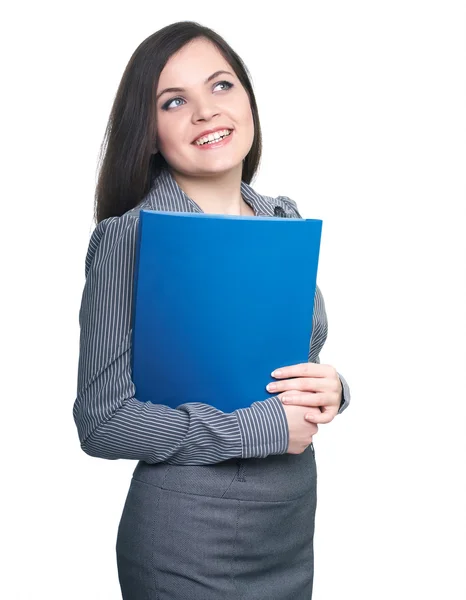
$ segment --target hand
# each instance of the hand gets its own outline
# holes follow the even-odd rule
[[[267,390],[274,393],[283,403],[309,407],[310,409],[306,415],[306,420],[315,423],[328,423],[337,415],[342,400],[342,385],[337,372],[332,366],[318,363],[303,363],[284,367],[281,367],[272,373],[273,377],[278,380],[268,385]],[[276,392],[284,392],[279,394]]]
[[[287,449],[287,453],[292,454],[302,454],[313,441],[313,437],[318,431],[318,425],[314,423],[305,421],[304,417],[309,409],[302,406],[284,405],[284,409],[287,420],[289,435],[289,444]]]

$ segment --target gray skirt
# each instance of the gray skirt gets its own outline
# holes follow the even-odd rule
[[[116,546],[118,571],[123,600],[311,600],[313,581],[313,545],[317,479],[314,449],[312,445],[300,455],[287,454],[241,460],[234,459],[211,465],[195,466],[138,463],[134,472],[119,526]]]

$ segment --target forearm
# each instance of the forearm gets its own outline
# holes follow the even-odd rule
[[[239,409],[231,413],[225,413],[209,405],[197,402],[181,404],[175,409],[153,402],[140,402],[135,396],[135,386],[130,378],[129,347],[93,380],[91,384],[79,391],[74,408],[74,416],[83,450],[89,455],[107,459],[125,459],[142,460],[149,463],[165,463],[199,465],[216,463],[236,457],[247,458],[286,453],[288,445],[288,429],[286,417],[282,403],[275,397],[253,403],[250,407]]]

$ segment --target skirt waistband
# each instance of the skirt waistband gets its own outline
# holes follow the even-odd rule
[[[314,490],[316,483],[316,468],[314,448],[310,445],[301,455],[287,454],[269,456],[265,458],[233,459],[210,465],[194,465],[150,464],[140,461],[134,470],[133,478],[153,486],[176,492],[232,499],[271,502],[284,502],[298,498]]]

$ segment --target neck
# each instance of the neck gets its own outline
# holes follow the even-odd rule
[[[239,215],[243,214],[247,211],[248,207],[241,195],[241,185],[242,163],[238,168],[222,174],[205,176],[189,176],[179,172],[172,170],[172,175],[176,182],[186,195],[194,201],[205,213]]]

